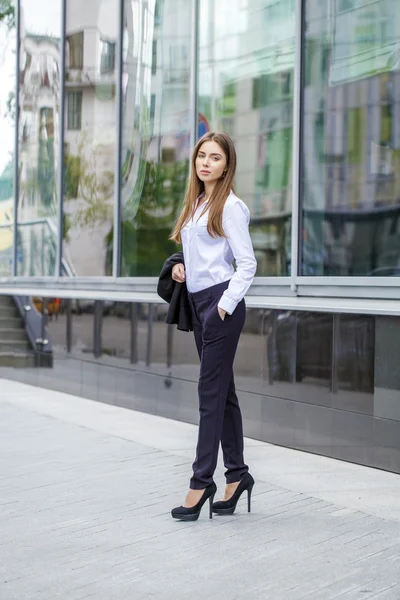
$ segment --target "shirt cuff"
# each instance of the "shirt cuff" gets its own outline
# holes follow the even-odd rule
[[[238,302],[235,301],[223,294],[218,304],[218,307],[225,311],[230,315],[233,313],[237,306]]]

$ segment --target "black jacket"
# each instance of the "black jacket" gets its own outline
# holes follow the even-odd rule
[[[169,304],[169,307],[165,323],[170,324],[177,324],[178,330],[189,331],[193,331],[191,307],[190,307],[186,283],[178,283],[172,279],[172,270],[173,266],[180,263],[184,264],[183,252],[177,252],[167,259],[160,274],[157,289],[158,295]]]

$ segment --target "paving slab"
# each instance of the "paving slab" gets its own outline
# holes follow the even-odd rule
[[[393,474],[246,439],[246,459],[256,480],[252,513],[247,513],[244,499],[233,516],[208,518],[205,510],[196,523],[181,523],[170,518],[170,508],[182,502],[188,484],[197,431],[195,426],[2,379],[0,381],[0,600],[74,600],[90,598],[97,600],[184,599],[198,597],[207,599],[340,600],[400,600],[400,475]],[[215,479],[222,493],[223,467],[220,460]]]

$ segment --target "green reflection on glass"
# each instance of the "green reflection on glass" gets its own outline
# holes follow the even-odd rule
[[[292,140],[293,89],[295,56],[295,1],[291,0],[249,2],[221,0],[218,4],[208,0],[200,4],[201,22],[210,25],[200,29],[199,110],[209,122],[211,128],[224,130],[234,138],[238,157],[236,192],[249,206],[251,213],[251,234],[258,263],[258,276],[284,276],[290,274]]]
[[[319,6],[316,12],[314,3],[306,1],[305,76],[303,127],[303,202],[302,261],[301,271],[303,275],[369,276],[398,275],[400,267],[400,112],[397,99],[400,80],[400,4],[387,0],[335,2]]]
[[[123,120],[122,150],[122,224],[121,263],[120,268],[122,276],[157,276],[166,258],[176,249],[168,239],[184,196],[189,160],[190,37],[191,4],[183,0],[171,0],[147,2],[131,0],[125,0],[124,7]],[[113,233],[108,236],[108,263],[112,260]]]

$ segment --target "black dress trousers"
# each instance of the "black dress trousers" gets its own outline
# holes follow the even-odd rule
[[[189,300],[192,312],[194,334],[197,348],[201,361],[198,388],[200,417],[197,448],[190,485],[191,489],[202,489],[212,482],[218,458],[219,443],[221,442],[226,473],[225,473],[227,484],[239,481],[248,468],[244,462],[243,449],[243,435],[242,418],[234,382],[233,365],[239,339],[246,317],[246,309],[244,299],[239,303],[232,315],[226,315],[225,320],[221,319],[218,312],[218,302],[229,284],[229,280],[196,293],[189,294]]]

